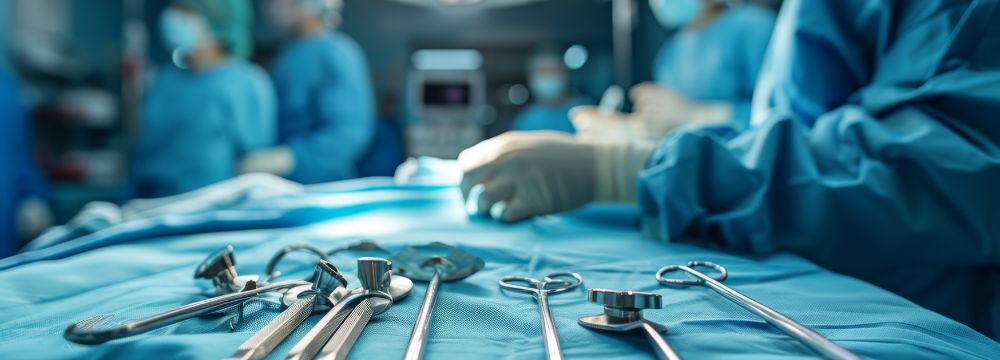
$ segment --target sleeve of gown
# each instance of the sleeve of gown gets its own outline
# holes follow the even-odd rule
[[[1000,72],[972,62],[968,54],[981,53],[990,25],[998,20],[995,0],[939,5],[934,10],[904,2],[822,1],[786,0],[772,47],[767,121],[736,138],[724,138],[707,131],[694,130],[672,133],[657,149],[639,180],[640,201],[648,230],[664,239],[705,242],[726,248],[759,253],[793,251],[819,261],[881,262],[882,266],[930,263],[940,266],[1000,263],[1000,191],[1000,127]]]
[[[740,129],[746,129],[750,122],[752,102],[751,101],[760,72],[774,28],[775,22],[774,14],[767,10],[753,7],[746,9],[747,15],[738,33],[739,44],[733,44],[733,48],[737,49],[739,58],[742,62],[740,66],[740,91],[741,99],[733,103],[733,118]]]
[[[359,48],[351,42],[350,46],[342,46],[339,53],[329,65],[328,71],[332,77],[319,92],[318,100],[313,105],[319,113],[321,124],[317,130],[308,135],[291,140],[289,144],[296,158],[296,166],[291,178],[306,183],[341,180],[353,176],[355,164],[367,150],[374,136],[375,122],[373,91],[364,57]]]

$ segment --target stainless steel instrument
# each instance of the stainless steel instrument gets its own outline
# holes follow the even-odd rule
[[[334,265],[325,260],[320,260],[313,273],[311,284],[306,290],[298,294],[298,298],[292,301],[282,313],[240,346],[236,352],[227,359],[262,359],[269,355],[271,351],[287,338],[307,317],[317,311],[329,308],[348,295],[347,281]]]
[[[660,334],[667,331],[667,327],[643,318],[642,309],[662,309],[662,298],[659,294],[629,291],[618,291],[599,289],[588,289],[588,301],[604,305],[604,313],[592,316],[586,316],[579,318],[578,323],[582,326],[593,329],[615,332],[628,332],[641,329],[654,348],[658,350],[657,355],[664,360],[680,360],[680,358]]]
[[[549,295],[561,293],[575,288],[583,284],[583,279],[579,274],[565,272],[549,274],[541,280],[525,277],[505,277],[499,280],[499,285],[504,289],[533,294],[538,304],[542,321],[542,326],[547,358],[551,360],[563,359],[558,338],[547,299]],[[528,285],[518,285],[519,283]]]
[[[860,357],[846,349],[837,345],[814,331],[778,312],[722,284],[728,276],[727,270],[722,266],[706,261],[692,261],[684,265],[676,265],[666,266],[657,271],[656,278],[659,283],[670,286],[707,286],[727,299],[760,316],[769,323],[801,342],[817,353],[829,359],[848,360],[860,360]],[[664,276],[672,272],[683,272],[695,277],[686,279],[668,278]],[[713,269],[720,274],[714,278],[696,270],[697,267],[704,267]]]
[[[429,282],[423,301],[417,316],[404,358],[408,360],[418,360],[422,358],[427,337],[427,333],[435,302],[440,281],[455,281],[463,279],[479,271],[485,266],[485,262],[481,259],[460,249],[441,243],[433,243],[428,245],[411,247],[394,256],[402,273],[410,278]]]

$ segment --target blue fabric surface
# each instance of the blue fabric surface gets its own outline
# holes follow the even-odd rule
[[[997,0],[912,2],[852,0],[806,1],[785,1],[757,93],[763,122],[735,138],[702,129],[675,131],[660,145],[640,179],[640,200],[652,232],[667,240],[685,236],[733,250],[753,253],[794,252],[834,271],[864,279],[968,325],[996,339],[1000,337],[1000,191],[1000,124],[994,114],[1000,113],[1000,68],[995,61],[1000,49],[1000,4]]]
[[[746,128],[750,121],[751,100],[775,22],[775,14],[769,10],[753,5],[731,7],[711,23],[700,29],[679,31],[663,45],[654,60],[653,69],[654,79],[658,85],[675,91],[685,97],[698,102],[727,102],[733,106],[732,124],[738,128]]]
[[[429,334],[427,358],[544,358],[537,304],[530,297],[500,292],[496,281],[507,275],[541,276],[554,271],[579,271],[589,287],[653,291],[664,295],[664,309],[646,311],[646,317],[670,326],[666,339],[684,358],[695,359],[727,357],[740,359],[815,358],[807,349],[758,318],[704,288],[675,289],[661,288],[652,275],[660,266],[707,259],[727,266],[732,274],[726,284],[782,312],[865,357],[885,359],[998,358],[1000,345],[968,328],[867,283],[831,273],[797,257],[785,254],[749,259],[682,244],[665,244],[642,238],[636,230],[636,211],[626,208],[590,208],[574,214],[543,218],[510,226],[467,218],[458,190],[448,187],[395,187],[360,183],[354,188],[269,201],[273,213],[290,215],[309,207],[327,212],[328,220],[290,229],[237,231],[161,237],[114,244],[82,239],[69,242],[92,242],[92,246],[62,249],[56,256],[25,262],[0,272],[0,351],[5,359],[70,358],[147,358],[170,359],[220,358],[228,355],[279,311],[256,303],[235,333],[228,333],[225,318],[193,319],[157,331],[96,346],[68,344],[60,334],[69,323],[98,314],[117,313],[116,322],[150,315],[202,298],[191,276],[196,265],[209,253],[229,243],[236,248],[238,269],[243,274],[261,273],[271,255],[285,245],[304,242],[329,250],[365,237],[396,251],[406,246],[437,241],[456,244],[486,260],[487,268],[463,281],[442,284]],[[551,297],[550,301],[566,357],[652,359],[646,340],[640,336],[615,336],[578,327],[576,318],[601,312],[601,308],[586,301],[583,289]],[[426,285],[418,282],[413,294],[370,323],[353,352],[352,359],[401,357]],[[289,278],[304,277],[312,268],[308,256],[289,256],[280,268]],[[280,359],[320,316],[313,316],[271,355]],[[331,259],[349,274],[355,270],[354,257],[345,253]],[[184,222],[162,225],[184,228]],[[318,219],[301,219],[302,225]]]
[[[168,65],[157,73],[145,96],[140,134],[132,159],[131,174],[132,198],[151,198],[168,196],[191,191],[213,183],[235,177],[237,162],[250,152],[273,146],[276,140],[276,100],[270,79],[263,70],[241,59],[232,58],[214,68],[201,72],[184,70]]]
[[[295,160],[295,168],[288,178],[301,183],[309,184],[349,179],[357,176],[356,164],[371,144],[376,126],[374,95],[367,64],[360,46],[351,38],[341,32],[328,32],[295,41],[282,50],[271,69],[279,99],[279,142],[292,150]]]

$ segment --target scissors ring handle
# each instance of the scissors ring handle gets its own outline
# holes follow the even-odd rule
[[[329,259],[323,251],[317,248],[307,244],[293,244],[285,247],[280,250],[271,258],[266,267],[265,276],[271,276],[279,262],[283,259],[284,256],[292,252],[307,252],[316,255],[323,260],[329,261]]]
[[[665,275],[672,272],[682,271],[698,276],[709,278],[721,282],[728,278],[728,272],[726,268],[720,265],[706,261],[692,261],[685,265],[672,265],[666,266],[658,270],[656,274],[656,280],[663,285],[683,286],[702,285],[705,281],[699,278],[689,279],[668,278]],[[705,267],[713,269],[718,273],[714,276],[709,276],[695,269],[701,267]]]
[[[541,287],[543,282],[533,278],[516,276],[507,276],[499,280],[499,285],[504,288],[521,292],[540,294],[541,292]],[[518,285],[517,283],[531,284],[530,286]]]
[[[557,273],[554,273],[547,275],[542,283],[543,292],[551,293],[558,293],[570,290],[581,285],[584,281],[580,274],[571,272],[561,272]],[[550,284],[559,284],[556,286],[550,286]]]

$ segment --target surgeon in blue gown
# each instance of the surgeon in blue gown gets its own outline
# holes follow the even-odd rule
[[[134,197],[148,198],[169,196],[194,190],[236,176],[239,161],[250,152],[272,146],[275,141],[276,104],[272,83],[264,71],[246,60],[251,50],[250,28],[252,13],[249,2],[241,0],[175,0],[162,16],[160,24],[164,42],[173,54],[174,65],[168,65],[158,69],[150,83],[143,104],[143,115],[139,139],[132,157],[131,182]]]
[[[690,102],[719,107],[724,115],[721,120],[728,120],[737,128],[745,128],[749,125],[751,100],[756,82],[774,26],[775,14],[770,10],[760,6],[720,0],[650,0],[651,9],[662,26],[677,32],[663,44],[654,61],[653,74],[656,86],[673,91],[678,96]],[[632,91],[638,107],[655,107],[656,92],[641,85]],[[705,118],[710,121],[719,119]]]
[[[51,223],[51,212],[44,199],[46,194],[44,182],[30,152],[31,136],[29,130],[28,118],[16,82],[8,75],[0,69],[0,259],[12,255],[19,247],[19,240],[36,235]]]
[[[529,86],[535,102],[524,109],[513,121],[512,130],[523,131],[546,130],[559,131],[572,134],[576,130],[569,118],[570,109],[580,106],[593,104],[592,100],[580,95],[574,94],[569,86],[569,72],[560,56],[554,53],[542,52],[533,56],[528,65]]]
[[[686,125],[723,124],[728,125],[728,131],[739,132],[749,127],[752,97],[761,66],[774,28],[775,14],[769,8],[740,1],[708,0],[649,0],[649,6],[659,23],[673,34],[662,46],[654,60],[653,69],[654,81],[636,85],[629,91],[634,111],[628,114],[602,111],[592,107],[583,107],[572,110],[571,117],[582,138],[612,140],[625,138],[646,140],[660,138],[672,130]]]
[[[724,136],[712,127],[689,127],[672,132],[655,147],[636,142],[588,143],[554,133],[507,133],[466,151],[459,159],[466,171],[462,187],[466,195],[477,184],[486,188],[473,202],[481,215],[495,214],[505,222],[572,209],[593,202],[635,202],[643,215],[644,231],[664,241],[689,242],[754,254],[792,251],[832,270],[864,279],[968,325],[995,339],[1000,335],[1000,125],[1000,5],[997,0],[967,0],[940,2],[869,0],[787,0],[779,16],[771,48],[754,97],[753,128],[741,134]]]
[[[340,0],[276,0],[271,2],[268,14],[277,27],[286,31],[291,40],[280,53],[270,68],[278,91],[279,107],[279,136],[280,146],[256,153],[243,162],[241,169],[242,173],[262,172],[275,174],[306,184],[335,181],[357,177],[356,164],[371,144],[376,126],[374,95],[366,61],[359,45],[346,35],[332,29],[339,23],[342,4]]]

